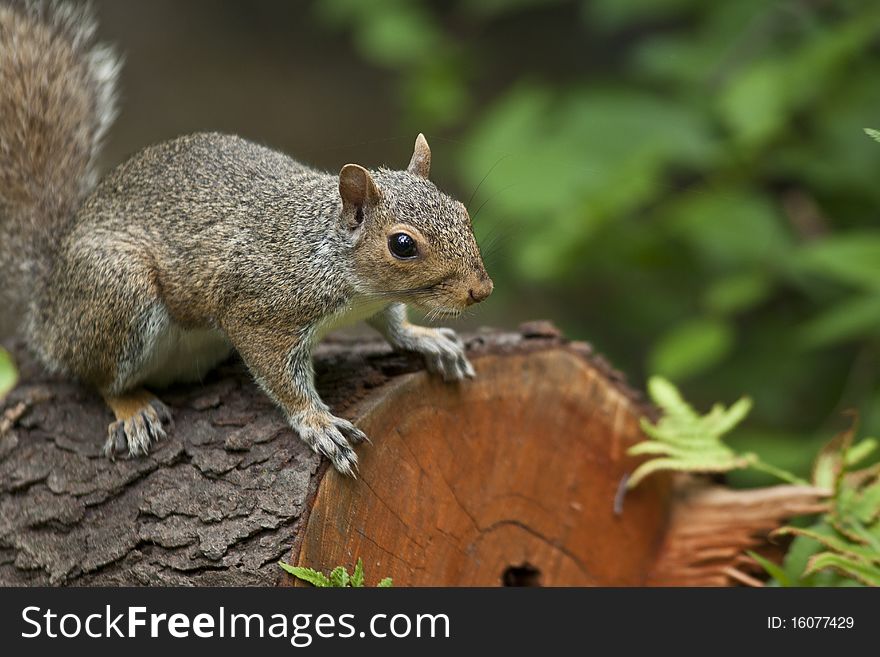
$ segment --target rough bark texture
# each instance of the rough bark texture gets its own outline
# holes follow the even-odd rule
[[[202,385],[176,388],[161,393],[175,413],[174,433],[146,458],[109,462],[100,454],[104,436],[112,417],[96,394],[78,385],[49,377],[19,348],[12,347],[21,368],[21,383],[3,402],[0,426],[0,584],[110,584],[269,585],[279,583],[278,559],[289,558],[301,537],[304,521],[327,468],[286,426],[281,414],[252,382],[243,367],[236,360],[220,367]],[[341,342],[324,343],[316,353],[317,380],[321,394],[337,413],[351,417],[360,401],[381,406],[387,383],[422,369],[417,358],[392,353],[382,341]],[[489,332],[468,338],[469,353],[476,358],[492,355],[502,358],[560,348],[573,349],[627,399],[632,397],[615,374],[582,343],[569,347],[553,328],[540,323],[526,326],[518,333]],[[362,459],[381,444],[382,436],[372,435],[377,444],[359,448]],[[354,485],[331,472],[330,478],[337,485]],[[505,418],[497,418],[503,432]]]
[[[477,380],[449,386],[424,373],[417,357],[393,353],[382,341],[334,340],[320,345],[315,358],[319,392],[336,413],[356,421],[374,441],[358,448],[362,466],[357,481],[339,476],[300,442],[236,359],[220,367],[203,384],[171,389],[160,393],[175,413],[174,432],[146,458],[109,462],[100,453],[111,415],[95,392],[48,376],[19,348],[12,347],[21,368],[21,383],[0,405],[0,585],[271,585],[296,583],[276,566],[279,559],[326,570],[364,558],[368,585],[390,575],[397,585],[603,585],[756,583],[743,556],[743,548],[767,549],[766,534],[791,516],[822,509],[821,492],[796,486],[741,492],[714,489],[703,479],[655,474],[620,500],[620,481],[639,464],[625,450],[642,437],[638,418],[653,412],[587,344],[565,341],[551,324],[536,321],[513,333],[484,331],[465,339],[478,374]]]
[[[48,379],[25,358],[22,384],[7,398],[7,417],[21,416],[0,440],[0,584],[273,584],[278,576],[276,562],[290,548],[320,460],[286,430],[282,417],[252,384],[239,364],[223,366],[201,387],[169,391],[162,395],[174,410],[176,424],[171,438],[159,444],[147,458],[109,462],[100,453],[110,414],[96,395],[74,384]]]

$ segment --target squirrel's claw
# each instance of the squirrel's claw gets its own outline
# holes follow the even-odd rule
[[[349,442],[358,443],[368,440],[365,434],[347,420],[336,417],[329,413],[325,413],[322,418],[313,416],[309,419],[301,418],[291,418],[290,424],[297,432],[302,440],[316,452],[328,458],[336,470],[349,477],[356,478],[358,462],[357,456]]]
[[[464,345],[461,339],[452,329],[446,328],[432,329],[429,334],[420,336],[417,345],[417,349],[423,356],[429,371],[440,375],[447,382],[458,381],[467,378],[474,378],[476,373],[466,355]]]
[[[150,402],[126,419],[116,420],[108,426],[108,437],[103,450],[104,455],[111,460],[115,460],[116,456],[127,451],[129,456],[134,457],[148,454],[151,445],[167,437],[165,426],[171,424],[171,413],[165,405],[157,399],[153,398]]]
[[[339,472],[354,479],[357,478],[358,463],[357,456],[351,447],[339,447],[332,456],[327,455],[333,464],[335,469]]]
[[[341,418],[334,417],[334,424],[339,430],[351,443],[356,444],[364,442],[371,443],[371,442],[364,432],[359,429],[349,421]]]
[[[157,398],[152,398],[149,403],[152,408],[155,412],[162,425],[173,425],[173,417],[169,409],[162,401]]]

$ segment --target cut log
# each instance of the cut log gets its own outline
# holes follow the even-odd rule
[[[767,535],[792,517],[827,512],[827,492],[811,486],[783,485],[751,490],[732,490],[719,486],[710,486],[701,481],[683,476],[676,487],[676,498],[672,506],[673,512],[648,584],[658,586],[728,586],[739,583],[755,586],[763,583],[755,577],[763,574],[763,569],[744,552],[750,550],[780,552],[767,545]],[[782,556],[773,553],[776,561]]]
[[[384,388],[382,395],[359,403],[353,413],[361,427],[376,440],[372,448],[361,450],[360,478],[327,477],[320,487],[308,522],[295,545],[298,564],[327,569],[363,558],[368,578],[391,576],[396,583],[408,585],[466,585],[489,586],[526,579],[533,585],[632,585],[644,583],[665,530],[669,491],[668,479],[659,476],[628,497],[625,515],[615,516],[614,501],[622,476],[634,466],[624,450],[640,438],[638,402],[613,378],[580,350],[551,340],[534,340],[532,350],[516,339],[507,349],[490,348],[474,359],[478,379],[455,388],[423,374],[399,378]]]
[[[145,458],[109,462],[100,455],[110,415],[97,395],[81,386],[47,376],[20,348],[14,348],[22,372],[21,383],[0,405],[0,585],[271,585],[296,583],[276,565],[281,560],[326,571],[364,559],[368,585],[390,575],[397,585],[631,585],[672,583],[694,558],[677,538],[688,519],[674,508],[683,500],[667,474],[654,475],[627,496],[622,514],[614,511],[622,478],[638,464],[625,450],[641,438],[638,418],[652,411],[587,344],[565,341],[550,324],[525,324],[518,333],[481,332],[465,340],[479,377],[451,386],[425,374],[416,356],[395,354],[381,341],[330,340],[318,348],[315,359],[319,392],[335,412],[356,422],[374,441],[358,447],[360,474],[355,481],[339,475],[301,443],[237,360],[224,364],[201,385],[173,388],[160,394],[175,413],[174,431]]]

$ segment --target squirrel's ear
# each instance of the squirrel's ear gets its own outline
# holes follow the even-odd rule
[[[407,168],[408,172],[422,177],[426,179],[429,177],[431,160],[431,153],[430,148],[423,134],[420,133],[415,142],[414,152]]]
[[[341,170],[339,176],[339,191],[345,206],[362,207],[378,200],[379,192],[369,172],[364,168],[355,164],[347,164]]]

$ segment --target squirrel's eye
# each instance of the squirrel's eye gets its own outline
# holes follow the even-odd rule
[[[402,259],[410,259],[418,256],[418,249],[415,240],[409,235],[405,233],[395,233],[389,237],[388,243],[390,252],[397,258]]]

